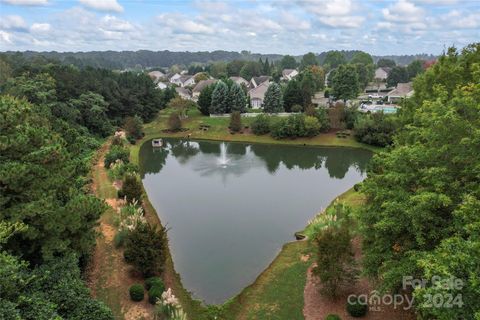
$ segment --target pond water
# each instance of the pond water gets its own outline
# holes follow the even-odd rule
[[[162,222],[169,228],[169,243],[176,271],[180,274],[184,285],[197,298],[209,304],[221,303],[238,293],[253,281],[268,265],[286,242],[294,240],[294,232],[302,230],[310,219],[329,204],[334,198],[365,178],[366,166],[372,154],[365,150],[345,148],[325,148],[197,141],[165,139],[163,148],[153,149],[150,142],[145,143],[140,150],[140,168],[145,189]]]

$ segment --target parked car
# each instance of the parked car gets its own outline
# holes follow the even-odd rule
[[[371,99],[381,99],[384,97],[377,94],[374,94],[372,95],[367,96]]]

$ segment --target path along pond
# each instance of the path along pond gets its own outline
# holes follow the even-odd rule
[[[367,164],[373,153],[361,149],[290,146],[164,139],[162,148],[153,148],[149,140],[140,149],[140,168],[145,189],[163,224],[169,228],[169,243],[176,271],[181,275],[183,285],[197,298],[209,304],[218,304],[233,296],[250,284],[271,262],[285,243],[294,240],[294,232],[303,229],[310,220],[336,197],[364,179]]]

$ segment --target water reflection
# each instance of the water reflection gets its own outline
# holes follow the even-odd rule
[[[158,173],[163,167],[169,155],[173,156],[181,165],[190,165],[190,162],[194,162],[194,169],[204,176],[219,174],[225,177],[231,175],[238,176],[255,167],[265,166],[270,174],[274,174],[282,164],[288,169],[298,168],[304,170],[313,169],[319,169],[325,166],[331,178],[342,179],[352,165],[359,172],[364,174],[366,170],[366,165],[371,156],[370,152],[356,149],[320,148],[293,146],[287,146],[235,143],[223,143],[204,141],[193,141],[174,139],[165,139],[163,148],[152,148],[150,143],[145,143],[140,150],[141,156],[142,177],[146,174]],[[219,166],[217,159],[225,156],[222,152],[222,145],[226,146],[226,155],[230,164],[226,166]]]

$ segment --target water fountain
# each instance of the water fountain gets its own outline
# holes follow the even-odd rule
[[[220,146],[220,156],[218,159],[218,164],[223,168],[227,167],[230,160],[227,156],[226,146],[225,142],[221,142],[223,143]]]

